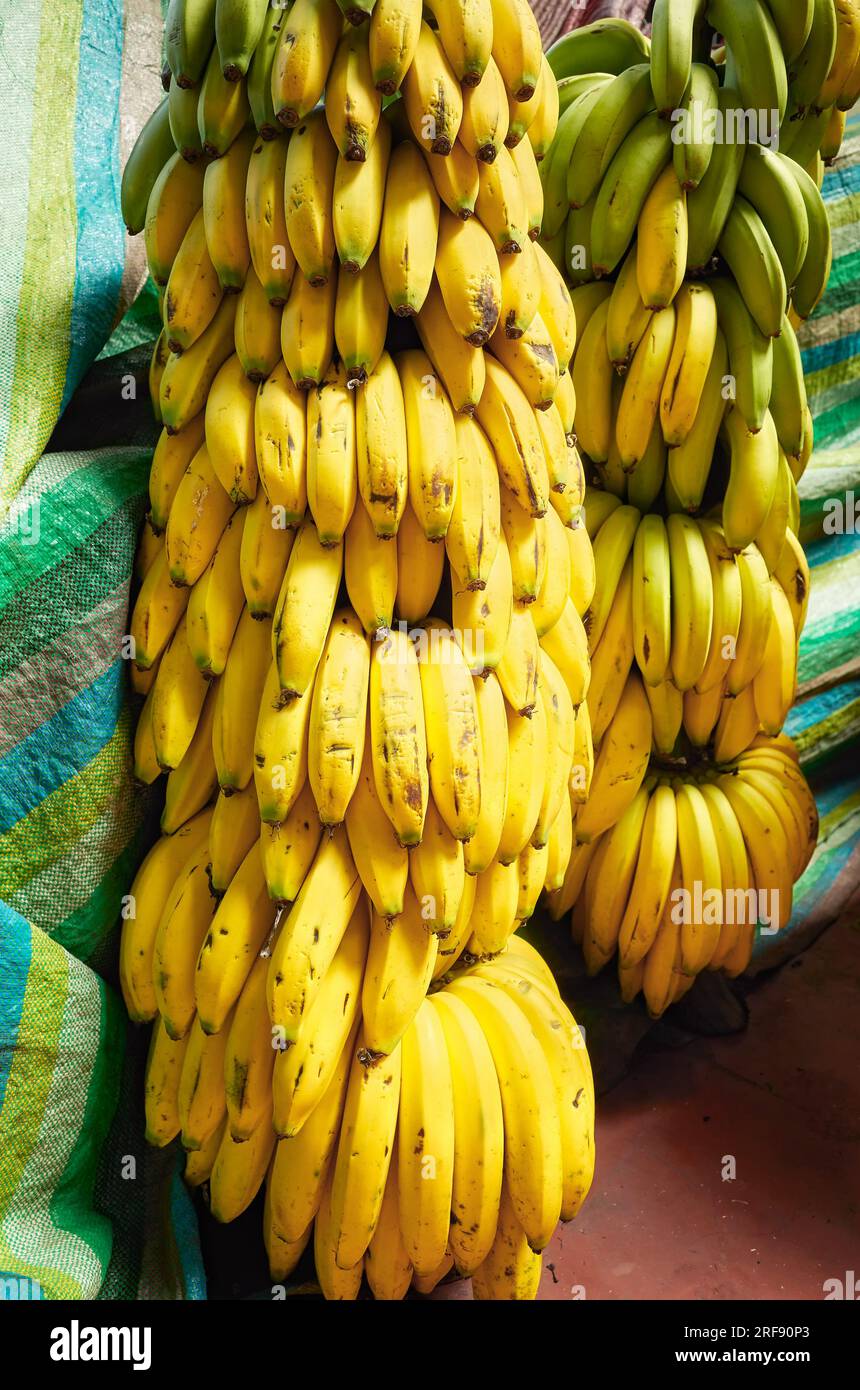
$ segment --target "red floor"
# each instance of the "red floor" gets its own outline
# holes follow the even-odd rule
[[[597,1168],[592,1193],[576,1222],[561,1230],[545,1253],[541,1298],[613,1299],[822,1299],[824,1281],[860,1269],[860,925],[831,928],[807,953],[753,990],[749,997],[750,1025],[745,1033],[728,1039],[698,1039],[680,1051],[640,1054],[627,1078],[598,1103]],[[468,1282],[439,1289],[435,1297],[469,1298]],[[735,1158],[736,1180],[722,1181],[725,1155]]]

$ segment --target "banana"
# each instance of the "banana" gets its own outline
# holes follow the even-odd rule
[[[454,575],[452,602],[453,627],[464,650],[469,667],[474,675],[481,675],[498,667],[506,647],[512,621],[513,595],[511,561],[504,538],[500,534],[495,556],[488,573],[484,590],[474,590]]]
[[[320,1099],[298,1132],[282,1139],[277,1145],[269,1179],[268,1197],[271,1202],[272,1215],[282,1239],[290,1243],[300,1241],[320,1209],[338,1137],[356,1034],[353,1030],[325,1072],[325,1087]],[[281,1053],[275,1062],[276,1070],[284,1057]]]
[[[260,490],[251,506],[242,513],[244,520],[239,558],[239,572],[242,591],[252,617],[259,620],[271,618],[274,613],[293,543],[295,533],[287,530],[279,524],[280,518],[264,491]]]
[[[539,312],[549,332],[559,366],[560,381],[566,376],[576,347],[577,337],[577,321],[569,291],[563,277],[543,247],[536,242],[534,250],[540,272],[540,293]]]
[[[716,113],[718,109],[718,82],[714,69],[702,63],[693,63],[689,86],[680,108],[682,112],[680,127],[673,134],[673,162],[678,180],[682,188],[687,191],[697,188],[707,172],[714,149],[716,132]]]
[[[596,192],[612,160],[633,127],[654,106],[649,63],[632,65],[603,86],[596,102],[589,110],[572,150],[567,181],[568,200],[572,208],[584,207]]]
[[[760,433],[751,435],[739,411],[731,410],[725,419],[724,428],[730,451],[730,475],[723,502],[722,519],[727,543],[732,550],[741,551],[754,540],[766,519],[772,505],[779,475],[779,444],[772,415],[767,410]]]
[[[710,648],[714,609],[713,588],[708,554],[698,523],[682,514],[674,513],[666,521],[671,567],[672,627],[671,665],[673,683],[682,693],[694,687],[704,671]]]
[[[234,350],[235,296],[224,295],[213,317],[204,330],[188,349],[179,354],[171,353],[167,359],[160,382],[159,393],[160,419],[170,432],[180,430],[203,411],[213,381],[219,369]]]
[[[657,417],[671,359],[676,327],[676,310],[670,305],[654,314],[637,348],[625,379],[615,423],[615,433],[620,463],[625,471],[631,471],[646,454]]]
[[[273,626],[273,643],[281,689],[286,700],[302,695],[309,690],[322,653],[334,610],[342,573],[342,543],[324,546],[314,525],[307,520],[298,531],[289,559],[275,614]]]
[[[276,659],[271,664],[261,696],[253,742],[253,769],[262,821],[266,824],[280,824],[286,819],[305,783],[307,775],[307,741],[311,704],[311,688],[306,688],[301,694],[285,699]]]
[[[361,1006],[365,1046],[373,1056],[392,1054],[410,1027],[425,997],[436,963],[439,938],[431,931],[422,902],[409,885],[405,890],[403,912],[392,921],[373,913],[371,924],[369,948],[361,993]]]
[[[453,981],[447,992],[464,1003],[474,1015],[489,1044],[499,1080],[505,1131],[505,1179],[517,1215],[532,1250],[543,1250],[551,1237],[562,1210],[563,1188],[563,1162],[560,1120],[557,1095],[550,1064],[528,1018],[504,990],[481,978],[470,976]]]
[[[323,112],[316,111],[302,121],[291,137],[288,145],[285,170],[285,209],[287,233],[291,249],[299,268],[311,286],[317,288],[323,287],[331,276],[336,251],[332,212],[334,185],[338,154],[337,148],[329,132]]]
[[[493,15],[490,0],[435,0],[433,11],[438,27],[438,34],[457,79],[469,90],[479,85],[491,60],[493,37]]]
[[[588,409],[579,408],[576,417],[576,432],[579,443],[594,462],[605,462],[608,458],[611,445],[613,421],[612,402],[613,364],[607,344],[608,318],[610,301],[604,300],[589,318],[581,338],[571,371],[577,403],[588,404]]]
[[[130,635],[134,645],[135,670],[146,672],[154,668],[185,612],[190,594],[188,588],[177,588],[170,580],[166,550],[162,548],[145,576],[131,614]]]
[[[542,66],[542,43],[537,21],[527,0],[492,0],[492,52],[509,94],[520,101],[530,100],[537,88]]]
[[[426,164],[419,151],[410,142],[403,142],[394,149],[389,163],[379,241],[380,269],[390,305],[396,315],[402,317],[417,314],[426,299],[432,278],[436,254],[439,222],[439,198]]]
[[[396,363],[403,393],[407,441],[409,496],[412,509],[427,539],[431,541],[443,540],[453,509],[456,483],[456,438],[451,403],[434,373],[430,359],[421,351],[409,350],[397,355]]]
[[[652,514],[643,517],[633,543],[632,596],[633,642],[637,662],[645,680],[650,685],[660,684],[667,676],[671,650],[672,630],[670,563],[670,548],[666,524],[663,519]]]
[[[288,813],[282,822],[264,824],[260,832],[260,848],[269,896],[276,903],[294,902],[317,853],[322,833],[315,800],[310,784],[306,781],[293,802]]]
[[[501,479],[529,515],[539,517],[545,514],[548,500],[549,482],[540,434],[529,400],[503,365],[488,357],[486,385],[476,411],[477,417],[495,451]]]
[[[493,333],[499,320],[502,292],[499,262],[491,239],[477,219],[461,220],[443,207],[440,217],[435,269],[441,294],[450,320],[459,334],[474,347],[482,347]]]
[[[176,152],[164,165],[154,183],[147,206],[144,234],[147,263],[155,283],[160,286],[167,285],[172,267],[190,225],[203,204],[204,170],[202,166],[188,163]]]
[[[249,267],[236,307],[235,332],[236,352],[243,370],[250,380],[256,383],[266,380],[277,367],[283,368],[280,343],[281,322],[282,316],[280,309],[270,303],[253,268]]]
[[[465,870],[462,844],[451,835],[431,796],[428,805],[422,842],[410,853],[410,874],[412,886],[420,907],[420,913],[425,928],[441,939],[447,939],[456,926],[465,887]]]
[[[400,1227],[399,1190],[396,1164],[389,1167],[382,1204],[376,1228],[366,1253],[365,1270],[370,1288],[376,1300],[399,1301],[404,1298],[412,1282],[413,1272],[411,1261],[404,1245]]]
[[[640,522],[640,514],[633,507],[621,506],[602,525],[593,546],[593,551],[596,580],[595,594],[587,615],[589,650],[593,652],[599,644],[629,554],[632,548]]]
[[[454,1127],[456,1138],[453,1167],[450,1245],[458,1271],[471,1275],[487,1258],[495,1236],[503,1174],[504,1150],[504,1125],[500,1092],[491,1051],[474,1013],[452,991],[444,990],[431,997],[428,1007],[439,1017],[447,1047],[452,1082]]]
[[[691,80],[693,54],[702,17],[703,0],[655,0],[652,19],[651,48],[651,67],[654,98],[660,116],[667,120],[681,106]]]
[[[479,188],[477,160],[468,153],[458,138],[447,156],[425,153],[428,169],[441,202],[457,217],[466,220],[474,215]]]
[[[780,261],[789,292],[793,289],[807,254],[809,242],[809,223],[803,198],[786,157],[757,144],[750,144],[747,149],[738,184],[738,191],[758,213]]]
[[[539,684],[547,726],[548,763],[540,809],[531,840],[531,846],[539,851],[547,845],[552,826],[567,799],[569,782],[574,759],[575,737],[575,716],[569,691],[558,669],[546,653],[542,653]],[[534,863],[529,871],[537,874],[538,866]],[[542,887],[544,874],[541,870],[540,883]]]
[[[507,701],[510,707],[526,717],[530,716],[536,704],[540,650],[536,629],[527,608],[515,604],[512,611],[507,641],[502,656],[495,669]],[[470,657],[471,669],[478,671],[486,657],[479,648]],[[471,635],[463,632],[460,639],[465,644]]]
[[[257,491],[258,477],[255,444],[255,410],[257,394],[256,386],[245,374],[239,356],[234,353],[222,366],[212,383],[205,408],[206,449],[211,467],[225,495],[232,503],[242,505],[253,501]],[[172,529],[168,521],[168,537]]]
[[[837,53],[839,11],[835,3],[826,3],[822,0],[814,0],[812,24],[808,32],[806,42],[791,64],[792,77],[789,94],[792,116],[802,117],[808,109],[818,105]]]
[[[699,788],[692,783],[679,785],[676,791],[678,829],[678,852],[685,895],[681,929],[681,962],[684,973],[696,975],[708,965],[719,943],[724,899],[719,847],[708,807]],[[716,909],[712,896],[716,894]]]
[[[535,98],[537,108],[530,117],[526,133],[538,164],[546,157],[556,133],[559,121],[559,89],[546,57],[544,55]],[[511,138],[516,132],[519,112],[529,105],[532,99],[525,103],[519,103],[509,97],[510,110],[509,123],[509,146]]]
[[[585,930],[582,946],[589,975],[594,975],[606,964],[616,950],[622,919],[627,905],[639,854],[643,826],[649,802],[650,791],[647,785],[640,788],[617,822],[601,840],[600,847],[590,864],[585,884]]]
[[[455,412],[472,415],[480,398],[486,381],[485,360],[482,350],[469,344],[459,333],[449,317],[437,279],[434,277],[415,322],[422,345],[435,371],[441,379]]]
[[[322,1105],[325,1114],[331,1100],[331,1086],[342,1094],[346,1075],[354,1052],[355,1032],[369,940],[369,922],[366,902],[359,901],[294,1044],[278,1052],[275,1062],[273,1080],[274,1120],[276,1132],[287,1139],[295,1139],[312,1123],[317,1134],[316,1117]]]
[[[335,170],[332,201],[332,223],[336,250],[341,266],[350,273],[362,270],[377,244],[382,220],[385,190],[391,147],[391,130],[388,122],[381,122],[364,161],[359,162],[339,156]]]
[[[165,770],[178,767],[191,744],[207,692],[207,683],[197,667],[188,642],[186,622],[184,618],[179,624],[161,661],[152,691],[151,718],[154,749],[159,766]]]
[[[595,202],[591,228],[592,258],[595,275],[599,277],[611,273],[619,263],[627,250],[649,193],[669,160],[671,141],[668,125],[653,112],[642,118],[627,135],[605,171]]]
[[[633,63],[648,57],[650,52],[650,40],[626,19],[609,18],[582,27],[565,34],[552,45],[547,54],[551,71],[560,79],[576,74],[598,71],[617,73]]]
[[[330,132],[341,156],[349,162],[365,162],[376,137],[382,106],[382,97],[374,85],[369,51],[367,30],[363,28],[346,29],[340,40],[326,81],[325,96],[325,113]]]
[[[710,566],[713,595],[713,615],[709,650],[703,670],[694,687],[699,693],[708,693],[719,689],[727,675],[736,649],[742,614],[742,592],[741,577],[736,555],[727,545],[722,528],[711,521],[702,521],[700,527]]]
[[[209,833],[209,857],[208,872],[212,891],[217,897],[224,894],[244,858],[260,835],[260,821],[254,789],[250,785],[242,791],[229,796],[220,791],[215,803]]]
[[[365,734],[370,655],[369,644],[360,622],[350,610],[342,609],[335,613],[316,675],[311,705],[308,744],[308,774],[322,825],[330,828],[342,823],[360,773]]]
[[[266,978],[269,959],[259,955],[254,963],[235,1006],[229,1026],[221,1029],[228,1034],[224,1056],[224,1080],[229,1132],[236,1143],[250,1140],[258,1126],[265,1121],[271,1123],[272,1105],[272,1077],[275,1060],[275,1045],[266,1005]]]
[[[768,6],[778,34],[786,62],[790,65],[801,53],[809,37],[813,22],[814,10],[814,0],[775,0],[768,0]]]
[[[419,0],[376,0],[370,17],[369,34],[369,51],[374,84],[383,95],[392,96],[400,87],[405,76],[412,64],[418,44],[422,20],[422,6]]]
[[[788,86],[785,57],[777,30],[768,7],[762,0],[754,0],[740,11],[727,0],[707,0],[707,21],[723,35],[737,82],[743,107],[747,110],[776,113],[776,123],[781,122],[788,103]]]
[[[479,189],[476,205],[477,217],[491,237],[496,250],[500,254],[519,253],[529,234],[529,215],[516,164],[510,152],[502,145],[492,163],[479,161]]]
[[[429,779],[434,801],[446,826],[455,839],[467,841],[474,835],[479,821],[481,801],[481,751],[473,685],[469,667],[453,633],[438,620],[432,619],[426,624],[417,646],[424,719],[430,756]]]
[[[689,192],[687,200],[687,226],[688,230],[687,267],[689,271],[700,271],[709,268],[733,204],[747,146],[735,136],[715,143],[708,169],[698,186]],[[737,113],[741,106],[740,94],[733,88],[727,85],[720,89],[718,96],[718,113],[724,134],[731,131],[737,132]]]
[[[463,98],[462,91],[437,33],[422,21],[413,59],[402,80],[402,98],[409,125],[419,150],[445,156],[449,154],[459,131],[463,115]]]
[[[553,510],[564,526],[566,520],[571,516],[581,503],[575,496],[577,490],[572,456],[574,451],[568,440],[559,410],[554,401],[546,411],[535,412],[541,437],[551,490],[550,499],[553,503]],[[569,583],[569,574],[565,579],[565,588]],[[570,483],[570,494],[566,496],[568,489]],[[552,513],[548,510],[547,517]]]
[[[543,802],[548,748],[548,725],[542,697],[539,691],[534,713],[527,717],[508,707],[506,711],[508,727],[508,770],[506,807],[497,854],[500,863],[505,866],[513,864],[534,836]],[[543,775],[536,769],[543,769]]]
[[[215,15],[215,36],[223,73],[226,79],[234,82],[245,76],[262,33],[267,7],[263,0],[251,4],[246,0],[217,0]]]
[[[296,264],[287,232],[284,189],[288,144],[286,137],[269,141],[261,139],[255,143],[249,160],[245,193],[245,217],[251,263],[269,302],[274,306],[282,306],[288,301]]]
[[[480,83],[464,87],[462,118],[458,133],[458,141],[470,156],[483,162],[492,163],[496,158],[501,147],[507,142],[509,117],[508,97],[501,74],[493,58],[489,56],[486,70]]]
[[[816,99],[816,107],[824,111],[830,107],[840,98],[853,73],[860,55],[860,15],[853,0],[835,0],[837,39],[833,59],[826,79]]]
[[[767,516],[756,538],[756,543],[765,561],[768,570],[771,574],[776,570],[784,547],[789,526],[792,497],[793,479],[785,454],[780,449],[778,476],[772,503]]]
[[[131,236],[144,230],[148,207],[152,192],[163,169],[176,152],[169,124],[169,103],[165,98],[148,119],[139,134],[123,171],[120,196],[122,219]]]
[[[256,957],[263,947],[273,924],[274,910],[267,893],[258,844],[254,844],[247,854],[218,905],[210,927],[202,942],[196,966],[194,985],[199,1021],[205,1033],[217,1033],[222,1027],[241,993]]]
[[[344,572],[348,598],[369,637],[383,636],[392,624],[397,591],[398,575],[397,546],[389,544],[389,538],[378,537],[364,505],[356,506],[346,532],[344,554]]]
[[[333,1222],[332,1205],[332,1182],[330,1178],[324,1190],[314,1225],[314,1258],[317,1277],[325,1301],[352,1301],[357,1299],[363,1276],[364,1258],[360,1258],[352,1267],[342,1270],[335,1262],[336,1229]]]
[[[150,686],[139,715],[133,742],[133,768],[135,781],[144,786],[151,786],[162,773],[158,763],[153,740],[151,719],[152,687]],[[133,666],[132,671],[137,671]]]
[[[546,574],[547,562],[545,518],[534,519],[527,515],[507,488],[502,487],[500,491],[500,513],[502,530],[511,559],[514,603],[520,605],[534,604]]]
[[[400,1100],[398,1123],[397,1177],[399,1192],[400,1222],[404,1247],[418,1275],[431,1274],[445,1257],[450,1219],[455,1155],[453,1086],[444,1030],[439,1016],[427,1000],[422,1003],[403,1039]]]
[[[192,588],[187,609],[187,632],[189,647],[200,670],[207,676],[219,676],[224,670],[235,630],[244,604],[244,597],[239,569],[239,556],[243,538],[245,515],[234,513],[223,532],[207,568]]]
[[[593,741],[598,743],[614,716],[634,660],[634,619],[633,590],[634,558],[630,555],[625,562],[599,643],[593,653],[591,663],[591,676],[588,689],[587,718]],[[663,600],[662,595],[648,596],[648,601],[656,616]],[[642,545],[637,532],[636,548],[641,549]],[[641,600],[637,600],[637,607],[643,606]],[[657,548],[652,543],[651,552]]]
[[[212,1036],[203,1032],[196,1017],[188,1035],[179,1082],[177,1105],[181,1126],[181,1140],[183,1148],[193,1154],[210,1148],[215,1135],[220,1140],[220,1133],[226,1121],[226,1099],[224,1081],[224,1055],[228,1034],[226,1029]]]
[[[768,570],[760,553],[754,545],[750,545],[739,553],[737,557],[742,589],[740,625],[735,653],[727,675],[727,691],[730,696],[736,696],[751,683],[761,666],[772,619],[772,606]]]
[[[483,430],[468,416],[458,416],[455,420],[457,474],[454,505],[445,539],[447,556],[458,579],[469,589],[485,590],[499,543],[501,514],[500,509],[500,489],[494,456]]]
[[[468,926],[466,953],[477,958],[492,957],[504,948],[511,935],[518,928],[517,911],[520,893],[518,856],[503,865],[500,860],[494,859],[485,871],[478,876],[475,883],[475,894]]]
[[[466,874],[458,915],[452,931],[444,938],[439,938],[436,961],[433,973],[434,981],[447,974],[462,954],[470,937],[470,924],[476,898],[477,878],[470,874]]]
[[[372,739],[368,731],[365,737],[363,756],[359,778],[346,812],[346,828],[352,854],[363,885],[378,916],[390,919],[399,915],[403,909],[404,894],[408,873],[408,858],[406,850],[397,842],[376,790],[371,749]]]
[[[656,936],[669,893],[675,861],[678,837],[676,799],[671,787],[662,783],[652,791],[642,826],[639,850],[632,881],[622,915],[618,935],[619,960],[628,968],[639,964],[647,955]]]
[[[588,654],[588,639],[584,625],[572,601],[568,599],[558,622],[540,638],[540,649],[551,657],[558,667],[568,688],[575,709],[586,699],[590,677]]]
[[[829,220],[820,192],[814,180],[794,160],[788,160],[788,168],[798,184],[805,205],[809,229],[809,238],[807,254],[792,291],[792,311],[802,320],[810,317],[821,298],[827,285],[832,259],[832,241]]]
[[[718,250],[732,272],[743,297],[758,328],[766,337],[777,337],[781,331],[787,299],[785,275],[773,244],[759,215],[745,198],[737,196],[718,243]]]
[[[187,163],[193,164],[201,158],[203,152],[198,123],[198,91],[193,88],[184,88],[171,76],[168,92],[168,118],[170,130],[176,150]]]
[[[379,537],[389,538],[396,534],[405,507],[407,488],[407,441],[402,389],[396,367],[388,354],[384,351],[356,400],[356,445],[358,486],[364,506]]]
[[[558,814],[551,827],[547,847],[546,873],[543,886],[545,894],[550,895],[558,892],[563,886],[564,878],[573,848],[573,808],[568,788]]]
[[[535,242],[540,235],[543,223],[544,195],[539,168],[530,142],[526,141],[520,143],[512,148],[512,159],[518,175],[524,198],[528,223],[528,237]]]
[[[499,1206],[496,1234],[487,1257],[472,1274],[473,1296],[478,1301],[534,1301],[537,1297],[542,1270],[542,1259],[530,1247],[524,1230],[515,1212],[506,1183],[503,1183]]]
[[[547,515],[545,522],[547,549],[547,564],[544,578],[531,611],[531,616],[539,639],[546,635],[562,618],[571,587],[570,571],[571,567],[570,554],[565,526],[553,508]]]
[[[223,157],[211,161],[204,174],[202,209],[206,243],[211,261],[221,286],[226,290],[239,290],[244,284],[250,262],[250,252],[245,213],[245,195],[250,157],[258,138],[253,130],[245,130],[234,141]],[[168,322],[170,315],[170,304],[168,298]]]
[[[757,433],[762,427],[772,395],[774,340],[765,336],[754,321],[741,293],[730,279],[719,277],[710,282],[716,300],[719,324],[726,341],[732,400],[752,433]],[[721,382],[721,393],[725,407],[725,392]]]
[[[769,892],[772,916],[770,925],[778,930],[785,926],[790,919],[792,896],[791,863],[788,839],[782,822],[770,803],[757,789],[741,777],[725,774],[717,779],[717,785],[725,794],[741,828],[749,857],[752,883],[759,893]]]
[[[246,83],[243,77],[234,82],[226,80],[221,70],[217,47],[213,47],[202,79],[198,104],[198,128],[204,154],[216,159],[223,157],[251,119]]]
[[[247,607],[240,617],[233,639],[224,672],[218,683],[214,716],[213,747],[218,783],[227,793],[242,790],[249,785],[253,771],[254,736],[253,721],[248,719],[247,712],[257,710],[271,662],[271,628],[269,623],[256,621]]]
[[[414,646],[404,631],[393,629],[383,640],[375,643],[371,661],[370,688],[371,749],[377,794],[401,844],[409,846],[420,843],[429,792],[425,722],[421,696],[421,676]]]
[[[498,850],[505,818],[508,782],[508,735],[506,710],[501,688],[495,675],[489,673],[484,677],[474,676],[474,705],[477,716],[480,741],[481,792],[480,813],[475,833],[464,845],[464,862],[469,875],[480,875],[487,869]]]
[[[334,333],[337,280],[333,275],[324,286],[315,289],[301,274],[295,276],[281,324],[281,347],[285,363],[294,384],[300,390],[309,390],[320,385],[331,365],[334,346]]]
[[[600,80],[590,78],[585,82],[578,82],[575,98],[561,115],[555,137],[548,148],[540,170],[544,191],[543,236],[553,238],[561,231],[570,210],[568,187],[572,152],[589,114],[599,100],[602,91],[612,79]]]
[[[159,1017],[153,1026],[147,1059],[144,1088],[145,1142],[162,1149],[180,1133],[181,1121],[178,1106],[178,1093],[185,1054],[188,1046],[188,1036],[178,1040],[171,1039],[164,1026],[163,1020]]]
[[[354,395],[349,388],[344,362],[333,362],[322,383],[308,394],[307,437],[308,441],[307,486],[309,508],[315,523],[320,546],[326,549],[335,548],[340,556],[344,534],[356,503],[357,486]]]
[[[501,327],[497,328],[490,341],[490,350],[506,369],[522,391],[530,405],[537,411],[547,410],[552,403],[557,390],[560,370],[551,335],[539,311],[534,316],[528,328],[519,337],[510,338]]]
[[[652,719],[645,688],[637,674],[631,672],[614,716],[600,744],[596,757],[589,799],[579,812],[575,826],[575,835],[578,842],[587,843],[615,824],[637,793],[646,773],[651,745]]]
[[[794,700],[796,684],[797,643],[792,612],[789,602],[777,580],[772,578],[770,587],[773,616],[761,666],[753,681],[755,708],[764,733],[772,736],[780,732]]]
[[[252,115],[257,132],[265,140],[275,140],[280,130],[273,102],[271,77],[274,61],[286,15],[285,9],[278,5],[263,6],[262,28],[259,39],[253,51],[247,71],[247,93]]]
[[[217,786],[217,778],[212,746],[212,736],[217,695],[216,689],[212,685],[204,699],[191,742],[177,767],[169,773],[165,790],[165,800],[160,822],[163,833],[173,834],[187,819],[194,815],[209,801]],[[153,754],[158,758],[154,726],[151,715]]]
[[[271,1122],[271,1105],[248,1141],[237,1143],[226,1128],[210,1175],[210,1206],[213,1217],[219,1222],[226,1223],[237,1219],[252,1203],[264,1181],[275,1144],[275,1137]]]
[[[788,319],[784,317],[782,330],[779,336],[773,340],[773,388],[771,398],[771,411],[780,445],[787,455],[798,458],[803,448],[806,427],[807,395],[800,352],[795,331]]]
[[[273,106],[278,120],[286,127],[297,127],[316,105],[322,94],[342,32],[343,20],[335,0],[296,0],[282,26],[281,36],[273,62],[271,82]]]
[[[211,324],[222,300],[223,291],[207,245],[204,221],[204,211],[202,205],[191,220],[174,258],[167,283],[165,299],[165,328],[170,351],[178,354],[191,347]]]
[[[645,308],[639,290],[637,275],[637,249],[635,245],[628,254],[613,285],[608,287],[611,291],[608,301],[605,319],[606,350],[613,367],[621,374],[625,373],[652,319],[652,311]],[[586,373],[589,369],[588,354],[585,354],[579,370]],[[596,325],[591,338],[597,333]],[[602,367],[602,352],[600,358]]]
[[[165,52],[172,74],[182,88],[192,88],[197,84],[203,72],[215,39],[215,16],[216,0],[170,0],[164,23],[164,36]]]
[[[715,348],[718,329],[717,305],[707,284],[682,285],[676,301],[676,325],[675,336],[660,399],[660,419],[663,438],[667,445],[676,447],[684,443],[696,423]]]
[[[792,531],[788,529],[785,539],[785,545],[774,572],[775,577],[782,587],[791,608],[796,634],[798,639],[804,627],[809,600],[810,582],[809,565],[800,542]]]
[[[401,624],[413,625],[422,622],[434,605],[442,582],[445,562],[445,551],[443,546],[429,540],[411,505],[407,503],[396,538],[398,577],[395,613]]]
[[[390,1056],[374,1059],[365,1045],[363,1034],[359,1033],[358,1045],[352,1060],[340,1136],[331,1182],[331,1235],[335,1260],[339,1268],[348,1270],[361,1260],[375,1232],[379,1218],[394,1144],[401,1090],[401,1049],[397,1047]]]
[[[745,750],[759,733],[760,723],[755,705],[753,685],[749,684],[736,696],[725,695],[713,738],[714,762],[721,764],[733,762],[741,752]]]
[[[212,813],[207,809],[184,824],[175,834],[159,838],[142,862],[130,889],[124,917],[120,945],[119,973],[123,996],[129,1016],[135,1021],[146,1022],[155,1018],[158,1008],[153,982],[152,960],[154,943],[162,913],[178,876],[185,865],[207,841]]]

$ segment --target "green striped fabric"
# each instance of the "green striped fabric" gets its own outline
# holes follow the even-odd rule
[[[141,1112],[144,1039],[127,1025],[115,985],[119,902],[155,830],[153,797],[132,784],[130,747],[136,709],[120,653],[154,431],[146,397],[146,351],[156,320],[151,286],[117,328],[121,308],[141,286],[141,246],[126,242],[118,213],[119,168],[144,114],[158,99],[159,4],[149,0],[31,0],[26,6],[0,0],[4,51],[16,53],[16,73],[30,73],[0,114],[8,191],[0,209],[0,515],[0,1088],[0,1290],[22,1297],[201,1297],[205,1291],[193,1214],[177,1176],[175,1155],[146,1152]],[[815,786],[822,817],[821,845],[798,891],[795,917],[787,938],[756,957],[757,967],[774,962],[773,951],[795,950],[845,910],[859,877],[860,787],[844,754],[860,728],[857,602],[860,550],[855,531],[828,534],[829,502],[860,494],[860,121],[851,118],[846,151],[825,181],[836,252],[829,293],[801,337],[818,440],[801,487],[803,526],[813,568],[812,601],[801,649],[799,700],[790,723]],[[138,379],[137,399],[126,401],[119,386],[129,371]]]

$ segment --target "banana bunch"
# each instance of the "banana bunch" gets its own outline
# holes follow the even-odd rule
[[[595,594],[584,616],[591,656],[591,683],[586,697],[596,755],[621,703],[631,673],[642,682],[651,714],[654,753],[667,757],[704,749],[720,764],[732,760],[762,732],[772,738],[781,731],[795,695],[798,642],[805,622],[809,590],[809,567],[795,532],[781,518],[782,542],[773,553],[752,543],[739,552],[730,546],[718,517],[691,518],[681,513],[642,513],[612,496],[589,489],[586,499],[587,524],[593,535]]]
[[[786,926],[791,916],[793,886],[810,861],[817,841],[818,817],[814,799],[797,762],[797,753],[790,739],[757,734],[746,749],[728,761],[655,757],[620,819],[603,834],[576,844],[562,889],[548,898],[549,913],[558,921],[572,908],[572,934],[581,947],[589,973],[597,974],[616,954],[620,994],[629,1003],[641,992],[653,1018],[684,996],[701,970],[722,970],[731,978],[747,969],[757,934],[771,934]]]
[[[456,970],[436,967],[436,939],[416,909],[392,924],[377,916],[368,897],[339,880],[338,849],[321,850],[292,911],[283,923],[259,909],[260,849],[253,843],[250,872],[234,837],[253,828],[245,811],[219,826],[216,821],[235,814],[219,804],[153,848],[135,880],[135,937],[123,943],[123,987],[136,990],[137,1017],[155,1017],[145,1081],[147,1139],[159,1147],[180,1136],[190,1185],[207,1183],[211,1212],[223,1223],[237,1218],[265,1183],[264,1236],[273,1280],[287,1279],[313,1235],[317,1278],[326,1299],[356,1298],[364,1273],[376,1299],[401,1299],[410,1287],[428,1293],[451,1268],[472,1279],[476,1299],[534,1299],[544,1250],[559,1220],[572,1220],[588,1193],[594,1168],[594,1089],[584,1039],[541,956],[518,936],[489,962],[465,953]],[[290,1040],[273,1018],[291,986],[311,923],[325,924],[323,946],[314,941],[314,988],[301,1025]],[[143,943],[158,923],[149,948],[150,992],[144,995]],[[378,1028],[400,1011],[401,1023],[382,1048]],[[194,1007],[194,952],[202,938],[197,1001]],[[222,955],[218,980],[209,965],[214,950]],[[333,900],[341,904],[336,925],[327,922]],[[233,877],[221,898],[214,889],[232,870]],[[215,939],[226,930],[231,938],[223,949]]]

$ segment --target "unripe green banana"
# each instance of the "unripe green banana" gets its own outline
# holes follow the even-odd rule
[[[216,0],[170,0],[164,27],[165,52],[171,71],[179,86],[188,88],[196,86],[202,76],[215,40],[215,12]]]
[[[268,0],[216,0],[215,25],[216,40],[223,74],[228,81],[234,82],[245,76],[261,36],[266,19]]]
[[[161,170],[176,150],[169,122],[168,101],[165,97],[147,121],[137,139],[124,169],[121,184],[121,209],[123,220],[130,234],[135,235],[143,229],[150,195]]]

